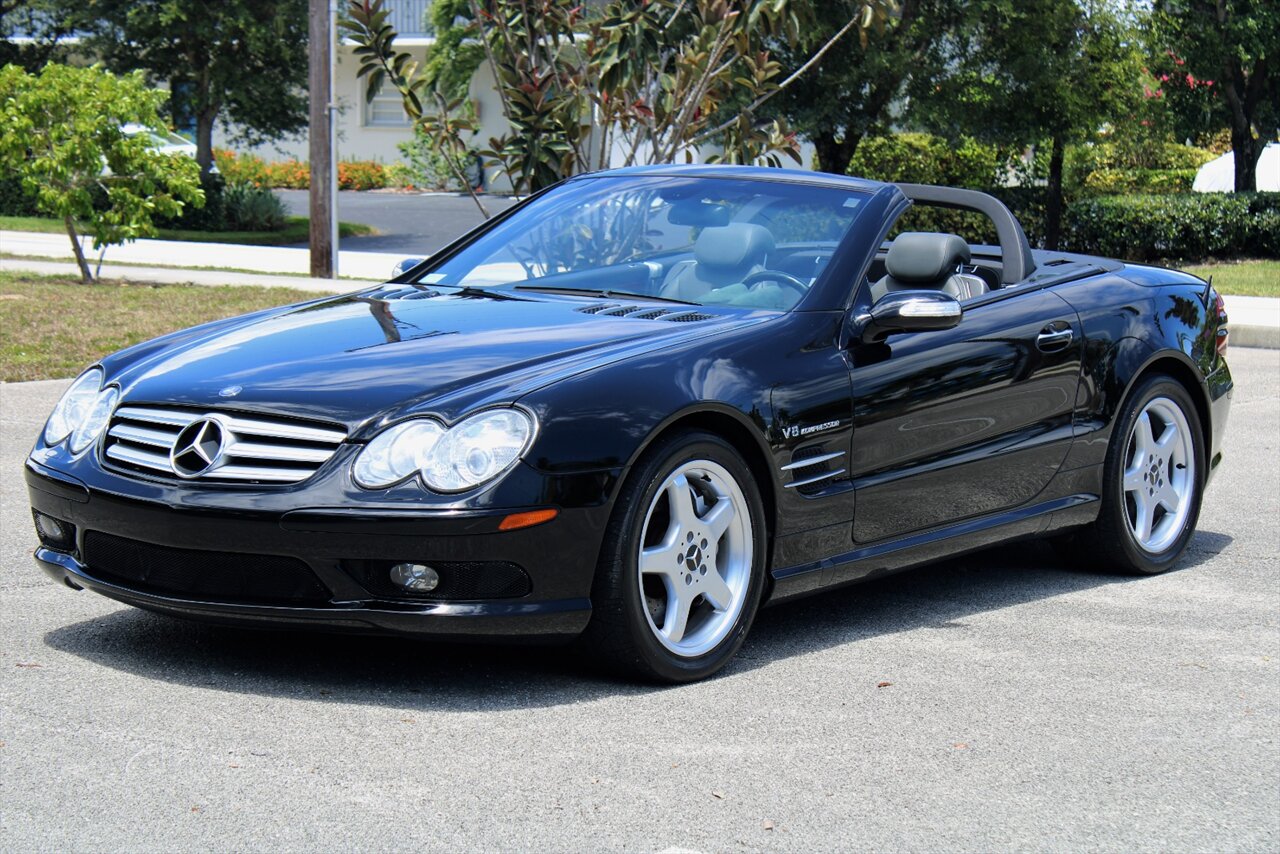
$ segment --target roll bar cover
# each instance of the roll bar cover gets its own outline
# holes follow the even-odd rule
[[[988,194],[973,190],[919,184],[899,183],[895,185],[914,203],[932,206],[974,211],[985,215],[994,223],[1002,255],[1002,284],[1013,284],[1026,279],[1036,268],[1032,258],[1030,244],[1018,220],[1002,202]]]

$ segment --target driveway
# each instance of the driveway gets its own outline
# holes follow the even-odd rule
[[[1191,552],[1177,571],[1155,578],[1118,578],[1067,565],[1048,547],[1012,546],[766,611],[737,659],[719,679],[678,689],[620,684],[587,673],[562,649],[453,647],[390,639],[256,632],[176,622],[50,583],[30,562],[34,540],[20,475],[22,460],[64,382],[0,385],[0,728],[0,829],[6,850],[631,850],[919,850],[1276,851],[1280,846],[1280,549],[1280,351],[1232,350],[1238,386],[1223,464],[1211,489]]]
[[[339,219],[373,226],[380,232],[379,236],[343,238],[340,248],[347,250],[398,253],[406,257],[426,255],[436,251],[467,230],[482,222],[484,218],[473,200],[468,195],[340,191],[338,201]],[[284,202],[291,215],[308,216],[310,194],[304,190],[277,190],[277,194]],[[485,195],[482,200],[492,215],[516,203],[512,197]]]

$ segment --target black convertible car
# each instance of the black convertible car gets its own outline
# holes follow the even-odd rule
[[[1224,306],[1209,284],[1185,273],[1031,248],[1018,222],[1000,202],[977,192],[749,167],[644,167],[576,177],[535,195],[377,288],[207,324],[128,348],[86,370],[59,401],[25,466],[43,569],[60,582],[157,612],[227,623],[473,638],[571,639],[609,663],[639,676],[678,682],[709,676],[734,656],[760,606],[1017,538],[1063,536],[1092,564],[1145,574],[1173,566],[1192,537],[1206,481],[1217,465],[1232,390]],[[988,219],[999,246],[973,245],[952,234],[891,231],[912,204],[959,208]]]

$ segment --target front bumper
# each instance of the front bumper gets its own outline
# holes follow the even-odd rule
[[[75,526],[75,547],[42,545],[35,553],[36,564],[54,579],[76,589],[87,589],[139,608],[205,621],[275,628],[306,627],[336,631],[422,635],[459,639],[509,638],[566,639],[581,633],[590,618],[590,587],[598,556],[603,508],[562,509],[556,520],[531,528],[502,532],[496,527],[505,513],[445,511],[429,512],[363,510],[359,507],[302,509],[281,514],[231,509],[193,511],[92,490],[68,476],[30,461],[24,469],[32,508]],[[111,573],[95,570],[92,554],[85,551],[86,532],[96,532],[160,548],[249,559],[267,556],[299,560],[311,570],[327,591],[324,600],[299,605],[246,601],[220,596],[196,596],[125,582]],[[355,561],[408,561],[426,562],[509,562],[521,566],[530,578],[530,593],[512,598],[461,601],[387,596],[385,591],[371,592],[349,568]]]

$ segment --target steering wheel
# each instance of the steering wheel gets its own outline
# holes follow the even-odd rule
[[[743,286],[752,287],[762,282],[771,281],[787,286],[793,289],[802,297],[806,295],[809,289],[809,285],[797,277],[781,271],[767,270],[761,270],[747,276],[742,282]]]

